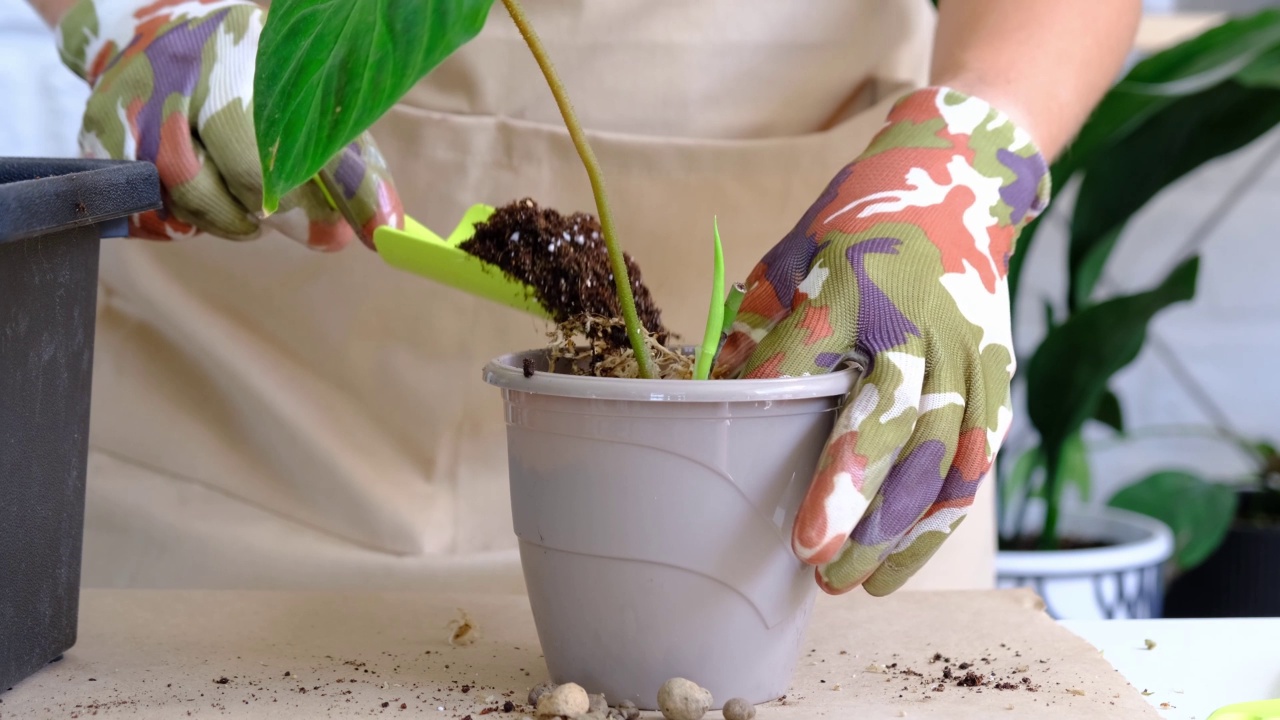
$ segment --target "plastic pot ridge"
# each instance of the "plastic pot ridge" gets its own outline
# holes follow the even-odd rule
[[[786,694],[798,658],[817,590],[812,571],[790,551],[791,527],[841,403],[859,377],[856,369],[791,379],[678,381],[595,378],[549,372],[544,350],[497,357],[485,368],[484,379],[502,390],[506,416],[513,522],[539,637],[553,682],[576,682],[614,702],[627,699],[644,709],[655,709],[657,691],[669,677],[687,677],[713,692],[716,708],[734,696],[762,704]]]

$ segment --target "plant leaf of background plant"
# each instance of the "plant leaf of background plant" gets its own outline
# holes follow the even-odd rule
[[[1029,363],[1019,368],[1031,422],[1040,436],[1037,466],[1044,465],[1043,488],[1022,487],[1000,493],[1005,510],[1016,511],[1014,536],[1028,531],[1020,525],[1022,512],[1010,502],[1019,490],[1045,498],[1049,515],[1040,540],[1043,547],[1057,545],[1055,519],[1060,501],[1063,445],[1091,417],[1123,432],[1123,413],[1118,399],[1106,389],[1113,374],[1130,362],[1144,343],[1146,325],[1167,303],[1152,303],[1156,296],[1147,293],[1092,305],[1094,290],[1131,217],[1174,182],[1205,163],[1250,144],[1280,121],[1280,10],[1267,10],[1231,20],[1137,63],[1103,98],[1073,142],[1052,166],[1053,185],[1059,192],[1083,175],[1070,224],[1066,317],[1056,318],[1046,311],[1046,334]],[[1009,267],[1010,293],[1016,298],[1026,257],[1047,214],[1025,228]],[[1165,299],[1190,300],[1194,292],[1194,270],[1185,263],[1163,283]],[[1032,469],[1019,461],[1013,480],[1034,482]],[[1186,287],[1169,287],[1175,276],[1181,277]]]
[[[1175,560],[1180,570],[1187,571],[1202,563],[1214,551],[1230,529],[1237,508],[1237,494],[1233,488],[1219,483],[1205,481],[1196,475],[1181,471],[1162,471],[1154,473],[1114,494],[1107,504],[1113,507],[1129,510],[1154,517],[1169,526],[1175,536]]]
[[[1101,271],[1101,267],[1125,221],[1163,189],[1207,161],[1246,146],[1280,122],[1280,90],[1245,86],[1230,80],[1207,91],[1175,101],[1145,123],[1141,132],[1093,157],[1087,165],[1074,208],[1069,255],[1073,309],[1084,306]],[[1093,250],[1104,247],[1100,258]]]
[[[1192,299],[1199,265],[1196,257],[1176,267],[1159,287],[1147,292],[1115,298],[1089,307],[1071,316],[1047,335],[1029,362],[1026,375],[1028,414],[1040,434],[1046,469],[1044,494],[1048,502],[1042,541],[1049,546],[1056,542],[1058,482],[1062,475],[1063,448],[1073,434],[1077,433],[1087,419],[1094,416],[1107,391],[1107,383],[1113,374],[1132,362],[1144,343],[1147,325],[1155,314],[1172,304]]]

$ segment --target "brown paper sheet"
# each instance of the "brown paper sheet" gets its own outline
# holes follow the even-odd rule
[[[87,590],[83,593],[79,642],[64,658],[0,696],[0,718],[173,717],[309,718],[380,715],[443,718],[518,718],[530,712],[522,703],[530,686],[546,678],[527,600],[521,596],[448,597],[417,594],[339,594],[118,590]],[[785,700],[759,707],[757,719],[832,718],[1153,718],[1159,716],[1098,652],[1044,614],[1036,597],[1027,591],[974,591],[970,592],[903,592],[882,600],[863,596],[821,597],[792,689]],[[461,618],[464,609],[474,626],[470,644],[452,645],[450,622]],[[984,675],[985,685],[967,688],[955,683],[970,670]],[[935,690],[949,664],[954,678]],[[995,682],[1010,682],[1016,689],[996,689]],[[514,713],[502,711],[507,700],[515,703]],[[937,652],[949,660],[930,661]]]

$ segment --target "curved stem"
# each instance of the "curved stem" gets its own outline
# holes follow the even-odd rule
[[[530,49],[543,73],[559,108],[574,145],[582,160],[591,183],[603,234],[614,276],[616,290],[621,308],[628,338],[635,354],[640,376],[647,379],[656,377],[644,335],[644,330],[639,321],[624,256],[617,242],[611,211],[608,204],[601,170],[592,150],[586,139],[562,85],[546,52],[517,0],[502,0],[507,10]]]

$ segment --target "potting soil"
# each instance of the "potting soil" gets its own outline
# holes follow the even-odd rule
[[[498,208],[488,221],[476,225],[474,236],[460,245],[462,250],[496,266],[509,276],[533,287],[537,298],[559,325],[574,320],[599,336],[588,339],[603,340],[609,345],[621,349],[629,347],[621,316],[612,270],[599,222],[594,216],[578,212],[565,216],[550,208],[539,207],[532,199],[526,198]],[[639,267],[630,256],[624,253],[639,321],[661,345],[670,337],[648,288],[644,285]],[[585,317],[619,322],[583,323]]]

